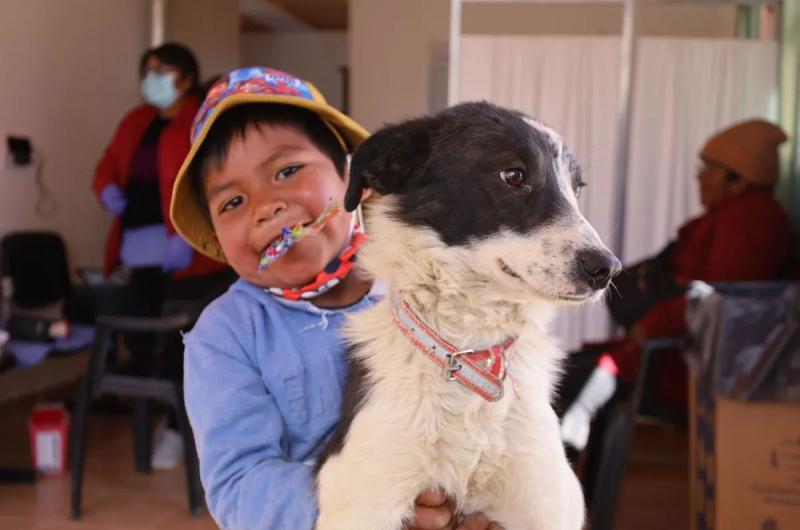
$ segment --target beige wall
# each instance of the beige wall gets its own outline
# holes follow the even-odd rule
[[[150,0],[0,0],[0,141],[0,237],[12,229],[54,229],[64,236],[72,266],[99,266],[110,219],[101,209],[90,190],[94,168],[122,116],[140,101],[137,66],[140,55],[150,44]],[[234,0],[169,0],[167,38],[185,42],[197,52],[204,76],[239,66],[238,2]],[[37,196],[34,170],[9,170],[4,159],[6,132],[29,136],[44,162],[42,174],[45,184],[57,201],[57,209],[52,216],[38,216],[34,208]]]
[[[13,229],[50,229],[59,231],[66,238],[72,266],[100,264],[109,218],[100,208],[90,190],[94,166],[122,114],[138,101],[138,58],[147,43],[149,10],[147,0],[108,1],[104,0],[0,0],[0,131],[4,149],[6,132],[28,135],[44,161],[43,180],[57,200],[57,210],[51,217],[38,217],[35,212],[36,190],[33,171],[12,171],[6,168],[6,160],[0,160],[0,236]]]
[[[212,76],[223,74],[240,66],[240,38],[239,7],[238,0],[167,0],[166,24],[167,23],[166,39],[178,41],[190,47],[196,54],[200,65],[201,77],[205,80]]]
[[[312,82],[325,96],[330,103],[341,110],[343,102],[342,76],[338,68],[348,63],[348,38],[346,32],[294,32],[272,33],[254,32],[242,34],[241,49],[242,65],[268,66],[289,72]]]
[[[449,0],[350,0],[350,58],[352,89],[352,116],[367,128],[374,129],[383,123],[428,112],[430,99],[431,51],[442,47],[448,40]],[[560,34],[618,34],[621,29],[621,8],[612,5],[471,4],[463,8],[463,33]],[[664,5],[647,0],[640,11],[640,28],[643,35],[665,35],[727,37],[735,36],[736,8],[731,6],[704,6]]]
[[[595,35],[616,35],[621,32],[623,7],[619,4],[602,3],[588,4],[566,4],[562,5],[533,3],[525,4],[485,4],[466,4],[463,9],[463,33],[566,35],[584,34]],[[666,4],[658,0],[639,1],[639,34],[647,36],[660,35],[710,37],[735,37],[736,7],[720,5],[694,5]]]
[[[736,37],[737,7],[733,5],[699,5],[673,4],[669,5],[656,1],[643,4],[641,11],[639,33],[645,36],[674,36],[697,37],[732,38]]]
[[[449,4],[446,0],[350,0],[349,26],[350,30],[349,40],[351,79],[351,115],[366,128],[373,130],[385,122],[421,114],[427,111],[429,52],[438,43],[447,40],[447,27]]]

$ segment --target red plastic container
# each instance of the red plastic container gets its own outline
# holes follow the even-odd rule
[[[30,416],[28,424],[33,465],[40,472],[45,475],[54,476],[62,475],[67,470],[67,451],[69,434],[70,418],[69,414],[61,404],[45,404],[35,406]]]

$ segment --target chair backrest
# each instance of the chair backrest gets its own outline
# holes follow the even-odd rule
[[[0,277],[10,276],[14,287],[13,302],[18,308],[35,308],[54,303],[67,297],[70,289],[70,276],[65,246],[61,237],[55,232],[32,231],[28,232],[14,232],[5,236],[0,243]]]

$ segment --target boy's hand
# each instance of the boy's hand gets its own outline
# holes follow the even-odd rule
[[[495,522],[492,522],[481,513],[475,513],[467,516],[463,519],[459,526],[456,527],[456,530],[506,530],[501,525]]]
[[[491,522],[481,513],[471,514],[458,521],[454,513],[453,505],[441,490],[427,491],[419,495],[415,501],[415,520],[404,528],[408,530],[504,530],[501,526]]]
[[[442,490],[422,492],[415,500],[415,513],[414,520],[408,525],[406,525],[405,530],[452,530],[454,521],[454,511],[452,503],[450,503]]]

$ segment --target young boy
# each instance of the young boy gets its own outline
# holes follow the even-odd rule
[[[171,208],[172,221],[182,236],[198,250],[230,265],[241,279],[206,309],[185,341],[185,396],[200,459],[201,474],[211,513],[222,528],[256,530],[310,530],[317,516],[312,464],[337,426],[348,367],[339,331],[347,314],[365,309],[380,299],[382,293],[352,265],[364,235],[352,214],[334,214],[319,232],[300,239],[284,256],[259,270],[264,250],[279,238],[283,229],[312,223],[337,202],[341,206],[348,181],[348,155],[369,135],[364,129],[332,107],[312,85],[289,74],[265,68],[245,68],[226,75],[212,87],[195,120],[192,132],[192,148],[177,178]],[[440,492],[426,492],[417,499],[415,528],[454,528],[452,509]],[[479,514],[467,517],[459,528],[490,528],[488,521]]]

